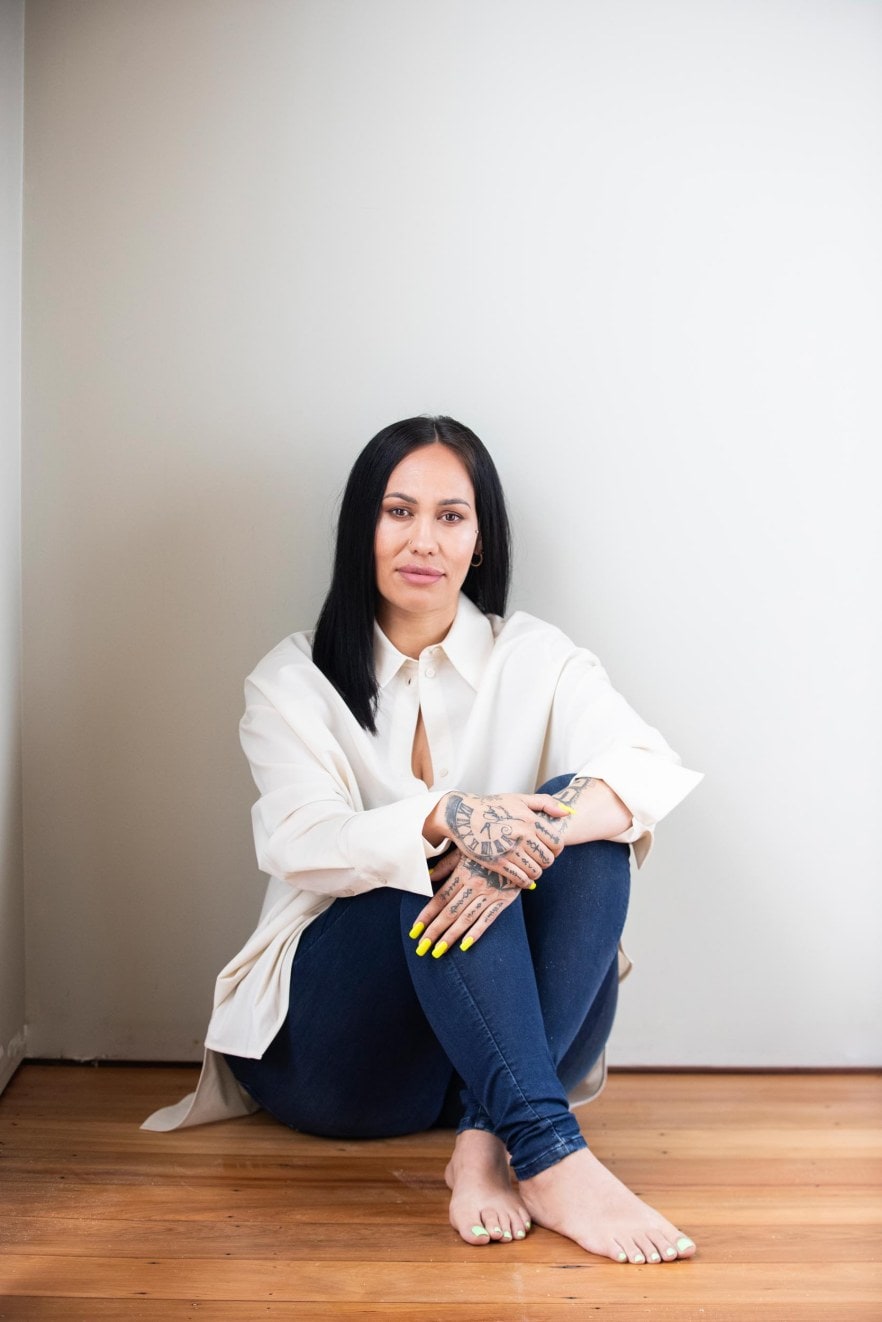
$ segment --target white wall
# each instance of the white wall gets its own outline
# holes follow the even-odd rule
[[[879,1060],[878,707],[874,648],[879,626],[868,573],[879,546],[873,461],[879,421],[882,9],[858,0],[422,0],[28,0],[26,81],[25,362],[26,839],[32,1044],[35,1055],[190,1058],[198,1051],[216,971],[247,934],[262,893],[249,838],[250,781],[236,741],[243,674],[286,632],[313,623],[326,579],[334,503],[353,455],[382,424],[417,411],[448,411],[473,426],[497,454],[517,518],[517,604],[554,620],[601,654],[619,686],[708,779],[668,824],[636,889],[628,942],[639,963],[624,995],[613,1055],[620,1063],[846,1065]]]
[[[21,371],[21,296],[22,152],[24,0],[0,0],[0,1091],[8,1081],[25,1051],[24,893],[23,888],[21,783],[21,535],[20,531]]]

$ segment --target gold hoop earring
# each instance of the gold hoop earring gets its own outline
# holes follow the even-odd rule
[[[484,557],[482,552],[478,552],[477,556],[473,556],[471,562],[471,568],[476,568],[480,566],[483,562]]]

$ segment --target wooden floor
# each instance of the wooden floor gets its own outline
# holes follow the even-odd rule
[[[291,1133],[263,1115],[168,1135],[141,1132],[137,1126],[148,1112],[190,1090],[195,1076],[187,1069],[25,1065],[0,1100],[0,1319],[242,1319],[384,1319],[388,1322],[558,1322],[562,1319],[661,1319],[665,1322],[816,1322],[882,1319],[881,1076],[869,1074],[755,1075],[615,1073],[603,1097],[580,1113],[593,1148],[619,1176],[696,1238],[700,1254],[690,1262],[624,1267],[587,1255],[559,1237],[537,1228],[524,1242],[469,1249],[447,1225],[443,1169],[451,1135],[438,1132],[405,1139],[357,1143],[320,1140]]]

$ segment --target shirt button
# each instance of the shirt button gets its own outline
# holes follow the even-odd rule
[[[425,669],[424,674],[426,678],[431,678],[435,677],[436,672],[434,668],[430,666]]]

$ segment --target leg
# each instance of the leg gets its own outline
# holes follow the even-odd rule
[[[527,1209],[537,1221],[571,1238],[590,1251],[622,1261],[657,1262],[694,1253],[694,1245],[667,1220],[634,1196],[590,1154],[566,1103],[561,1081],[574,1082],[588,1069],[605,1043],[614,1012],[616,988],[615,950],[627,906],[627,850],[623,847],[600,841],[593,845],[569,847],[540,882],[539,888],[501,914],[472,955],[453,950],[440,961],[415,961],[414,982],[430,1023],[467,1086],[465,1125],[474,1124],[484,1142],[487,1124],[508,1146]],[[477,1029],[463,1033],[463,1026],[474,1020]],[[472,1145],[475,1134],[462,1134],[462,1140]]]
[[[339,899],[303,933],[293,962],[289,1015],[261,1060],[227,1057],[234,1074],[265,1109],[292,1128],[321,1136],[379,1138],[428,1129],[436,1122],[452,1077],[452,1066],[428,1025],[413,989],[400,919],[401,891],[379,889],[348,899]]]
[[[395,891],[375,890],[348,900],[338,900],[306,930],[295,955],[288,1017],[262,1060],[226,1057],[237,1079],[266,1110],[292,1128],[321,1136],[378,1138],[428,1129],[438,1122],[456,1125],[461,1113],[452,1066],[426,1020],[411,982],[413,944],[407,934],[424,900]],[[528,1213],[512,1187],[506,1152],[499,1140],[489,1134],[477,1136],[469,1155],[468,1178],[460,1184],[455,1225],[473,1245],[523,1238],[529,1226]]]

